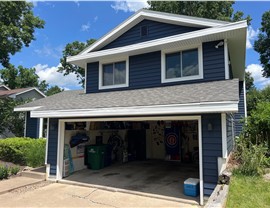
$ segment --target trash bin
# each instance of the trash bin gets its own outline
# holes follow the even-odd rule
[[[104,145],[89,145],[91,146],[87,146],[87,163],[88,168],[90,168],[94,170],[98,170],[103,168],[104,166],[104,156],[106,148],[106,146]]]

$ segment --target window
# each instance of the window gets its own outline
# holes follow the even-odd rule
[[[198,48],[185,50],[180,51],[166,52],[162,54],[163,67],[162,68],[162,82],[184,81],[185,80],[198,79],[203,78],[202,75],[202,56],[201,47]]]
[[[99,88],[102,89],[114,88],[119,87],[124,87],[128,86],[128,74],[127,65],[128,65],[127,61],[122,61],[118,62],[102,64],[100,66]]]

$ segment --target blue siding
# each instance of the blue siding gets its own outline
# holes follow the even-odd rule
[[[217,183],[218,179],[218,163],[217,161],[218,157],[222,157],[222,144],[221,121],[221,114],[205,114],[203,115],[202,116],[202,143],[203,165],[203,170],[204,190],[204,194],[206,195],[210,195],[213,191]],[[212,125],[212,130],[208,130],[208,124],[211,123]]]
[[[219,41],[215,41],[213,42],[208,42],[203,44],[203,61],[204,79],[198,80],[184,81],[168,83],[161,83],[161,51],[158,51],[129,57],[129,87],[125,88],[120,88],[104,90],[101,90],[102,92],[107,91],[113,91],[135,89],[173,85],[210,81],[225,80],[224,59],[224,51],[223,47],[216,49],[215,46]],[[87,80],[86,93],[94,93],[99,91],[98,88],[99,62],[89,63],[87,66]]]
[[[25,112],[27,113],[26,124],[26,135],[24,136],[32,138],[38,138],[39,136],[39,119],[35,118],[31,118],[30,116],[30,112]]]
[[[52,118],[50,118],[49,121],[49,127],[48,144],[48,151],[47,160],[47,164],[50,164],[50,175],[56,175],[57,156],[58,136],[58,119]]]
[[[130,29],[115,40],[110,43],[101,49],[101,50],[114,48],[138,43],[152,40],[169,36],[185,33],[195,31],[201,29],[201,28],[182,26],[164,23],[148,20],[144,20],[139,23]],[[148,35],[144,37],[141,37],[140,32],[142,26],[147,26],[148,28]]]
[[[244,94],[243,81],[240,81],[239,84],[239,96],[238,111],[239,112],[235,113],[235,136],[239,136],[242,131],[243,125],[243,120],[245,116],[245,109],[244,98]]]
[[[234,147],[234,126],[233,122],[234,122],[233,114],[226,114],[226,120],[227,136],[227,150],[228,156],[233,149]]]

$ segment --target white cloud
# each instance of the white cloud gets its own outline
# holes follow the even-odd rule
[[[144,8],[148,8],[149,7],[149,3],[148,5],[147,0],[122,0],[124,1],[118,0],[119,1],[115,1],[113,5],[110,6],[117,12],[119,11],[130,12],[135,12],[139,10],[140,9]]]
[[[84,31],[88,32],[90,28],[90,23],[89,22],[86,24],[81,25],[81,31],[86,32]]]
[[[93,21],[94,23],[97,22],[98,18],[98,16],[95,16]]]
[[[270,85],[270,79],[268,78],[263,77],[262,74],[262,69],[263,69],[261,65],[257,64],[251,64],[247,66],[246,71],[250,72],[252,76],[254,79],[254,84],[260,89],[264,88],[266,85]]]
[[[47,56],[59,59],[61,58],[63,49],[64,47],[62,45],[55,47],[51,47],[50,45],[46,44],[47,45],[43,45],[43,47],[39,49],[35,49],[34,52],[38,54],[40,56],[44,56],[49,57]]]
[[[247,35],[246,48],[249,49],[253,47],[252,44],[253,41],[255,40],[259,33],[259,29],[254,30],[252,27],[253,26],[249,26],[247,31]]]
[[[32,67],[36,69],[36,73],[40,78],[40,80],[46,80],[47,83],[52,86],[57,85],[62,88],[66,90],[70,89],[71,88],[80,88],[76,75],[74,73],[66,76],[63,75],[63,73],[57,72],[59,66],[60,67],[61,65],[60,63],[58,66],[48,67],[48,65],[36,64],[38,65]]]

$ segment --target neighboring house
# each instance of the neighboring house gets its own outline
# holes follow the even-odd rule
[[[146,128],[146,147],[141,145],[141,149],[145,149],[146,158],[163,159],[166,153],[164,149],[164,131],[175,126],[181,129],[180,138],[189,138],[181,141],[184,155],[172,155],[176,160],[180,158],[185,159],[197,148],[199,152],[199,157],[200,201],[203,205],[203,196],[212,194],[218,180],[218,175],[223,171],[234,144],[234,137],[240,133],[242,128],[241,119],[246,116],[245,92],[245,67],[246,35],[247,25],[246,21],[234,22],[227,22],[144,10],[140,10],[121,24],[76,56],[68,57],[68,62],[84,68],[86,78],[84,91],[67,91],[18,107],[15,111],[30,111],[33,118],[48,118],[47,170],[50,177],[54,177],[58,180],[63,177],[63,151],[66,138],[70,138],[71,130],[77,122],[85,122],[88,135],[93,138],[98,135],[105,137],[103,121],[120,121],[131,122],[134,129],[141,129],[145,127],[135,126],[136,122],[146,122],[151,126]],[[154,136],[157,126],[161,132],[161,141]],[[171,137],[170,142],[176,142]],[[164,129],[159,127],[164,124]],[[95,124],[94,128],[91,124]]]
[[[11,99],[20,100],[31,100],[33,101],[46,97],[41,91],[34,87],[22,88],[14,89],[10,89],[6,86],[1,84],[0,89],[0,99],[11,98]],[[25,116],[25,127],[24,136],[26,137],[37,138],[42,137],[43,127],[43,120],[38,118],[30,118],[30,113],[26,111]],[[6,131],[3,135],[0,136],[2,138],[4,138],[14,136],[11,132]]]

